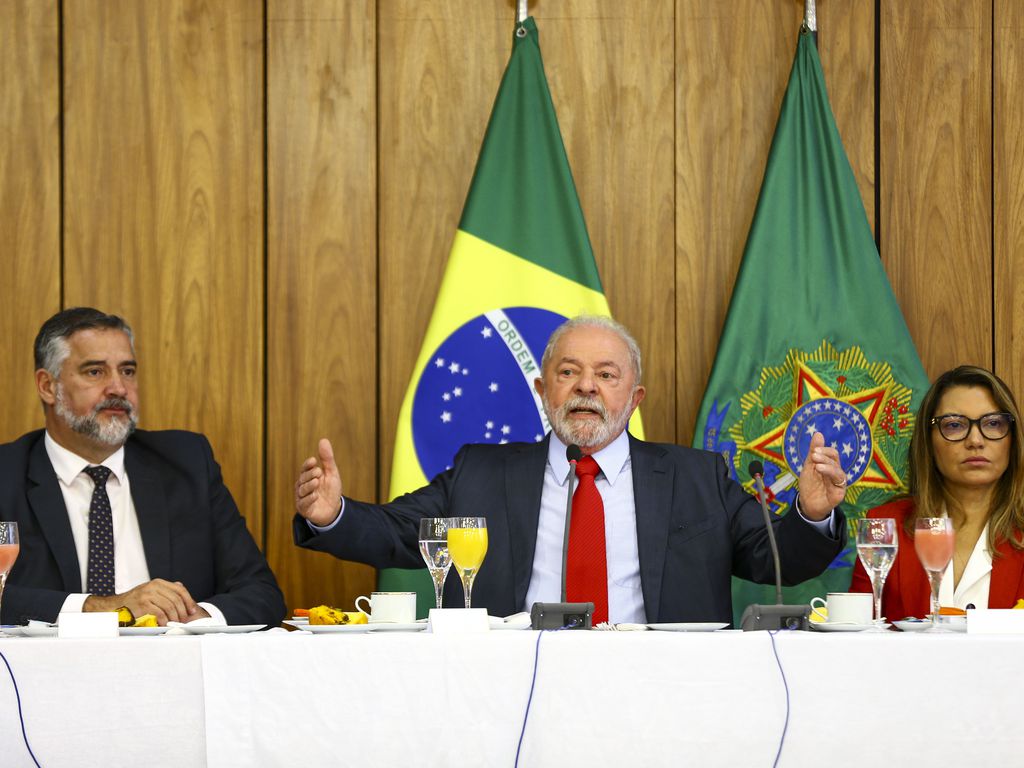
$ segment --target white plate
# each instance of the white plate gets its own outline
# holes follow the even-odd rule
[[[900,620],[892,622],[896,627],[905,632],[916,632],[931,629],[932,625],[931,620]]]
[[[318,625],[307,624],[303,625],[298,625],[297,628],[305,632],[320,634],[339,633],[364,633],[369,631],[371,625],[365,624],[327,625]]]
[[[889,628],[890,624],[886,623],[877,624],[873,623],[863,624],[845,623],[813,622],[809,622],[811,628],[818,631],[827,632],[859,632],[868,631],[876,629],[880,630]]]
[[[697,623],[658,623],[645,625],[650,629],[654,630],[684,632],[708,632],[722,629],[728,626],[728,623],[722,622],[699,622]]]
[[[309,624],[309,617],[292,616],[291,619],[285,622],[293,625],[300,624]]]
[[[243,625],[198,625],[184,624],[179,626],[191,634],[210,634],[221,633],[232,634],[253,632],[264,629],[267,625],[263,624]]]
[[[372,623],[367,625],[372,632],[390,631],[397,632],[409,632],[426,630],[427,623],[415,622],[417,623]]]
[[[17,628],[23,636],[32,637],[55,637],[58,633],[57,625],[41,623],[28,624],[30,625],[21,626]]]
[[[119,627],[119,634],[123,636],[143,636],[160,635],[166,633],[169,629],[167,626],[159,627]]]

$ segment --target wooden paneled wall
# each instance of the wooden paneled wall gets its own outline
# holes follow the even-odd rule
[[[369,499],[386,495],[397,414],[434,300],[511,41],[515,0],[0,0],[0,322],[9,382],[0,409],[0,440],[42,424],[31,381],[31,341],[41,322],[59,307],[87,303],[127,315],[138,333],[144,426],[197,429],[209,435],[232,491],[293,605],[346,604],[373,584],[373,571],[291,546],[291,495],[296,468],[322,435],[331,438],[348,494]],[[803,14],[804,0],[532,0],[551,90],[610,303],[645,349],[646,425],[651,438],[689,443],[747,234]],[[893,286],[929,375],[966,360],[992,366],[1024,395],[1024,45],[1024,6],[1004,0],[818,0],[819,45],[834,112]]]

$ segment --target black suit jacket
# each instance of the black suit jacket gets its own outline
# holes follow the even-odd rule
[[[773,561],[759,503],[730,478],[721,455],[675,445],[648,443],[629,436],[640,570],[645,611],[649,622],[732,621],[731,575],[762,583],[774,583]],[[343,519],[329,532],[315,535],[300,516],[292,522],[297,545],[380,567],[416,568],[424,566],[418,551],[418,520],[423,517],[476,516],[487,517],[489,549],[473,588],[473,602],[498,616],[523,610],[532,570],[548,444],[547,440],[537,444],[471,445],[460,450],[451,470],[441,473],[429,485],[384,505],[370,505],[346,498]],[[825,537],[793,512],[774,522],[785,584],[799,583],[822,572],[839,553],[846,538],[845,517],[838,511],[837,538]],[[461,587],[455,577],[447,579],[445,605],[461,605]]]
[[[249,533],[223,480],[207,439],[201,435],[182,431],[138,431],[125,443],[125,462],[150,577],[182,582],[196,601],[210,602],[222,611],[229,624],[279,624],[285,613],[284,599],[269,566]],[[67,512],[58,481],[45,449],[42,429],[0,446],[0,519],[19,523],[20,554],[10,574],[2,599],[2,623],[22,623],[29,618],[54,622],[68,593],[83,593],[79,564]]]

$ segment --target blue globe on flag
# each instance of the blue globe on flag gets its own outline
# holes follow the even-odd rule
[[[461,325],[434,351],[417,384],[412,407],[412,432],[416,455],[425,476],[432,478],[449,467],[457,451],[466,443],[540,442],[549,428],[533,383],[540,374],[542,356],[550,334],[567,318],[549,310],[532,307],[515,307],[488,311]]]

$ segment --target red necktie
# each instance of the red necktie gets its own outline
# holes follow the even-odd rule
[[[608,601],[604,511],[603,502],[595,483],[595,476],[600,470],[595,460],[590,456],[585,456],[577,463],[576,472],[579,482],[573,498],[567,561],[566,586],[566,599],[571,602],[593,602],[595,606],[592,620],[594,625],[608,621]]]

